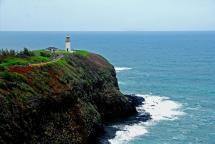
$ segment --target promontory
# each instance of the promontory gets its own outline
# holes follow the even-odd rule
[[[45,51],[37,51],[31,52],[26,49],[18,53],[13,51],[1,52],[0,59],[0,143],[29,143],[54,144],[60,143],[65,144],[69,143],[80,144],[89,143],[98,133],[102,131],[102,124],[108,121],[129,116],[136,113],[135,104],[120,92],[114,68],[106,59],[99,55],[83,51],[77,51],[72,53],[56,52],[53,56]]]

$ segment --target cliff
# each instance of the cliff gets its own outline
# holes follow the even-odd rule
[[[102,130],[102,123],[111,120],[128,116],[137,112],[133,103],[119,91],[116,75],[114,68],[106,59],[98,55],[90,53],[74,53],[72,54],[66,54],[59,60],[45,64],[19,66],[11,66],[6,69],[0,69],[0,143],[72,143],[79,144],[89,143],[90,139],[96,135],[99,130]]]

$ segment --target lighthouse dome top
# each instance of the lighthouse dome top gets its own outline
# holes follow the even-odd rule
[[[66,37],[66,42],[70,42],[70,36],[69,33]]]

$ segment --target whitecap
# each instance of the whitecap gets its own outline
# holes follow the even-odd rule
[[[123,144],[127,142],[133,138],[137,136],[140,136],[146,134],[148,132],[146,128],[140,124],[134,124],[132,125],[125,125],[124,127],[120,128],[119,127],[115,126],[116,127],[119,129],[120,129],[120,130],[116,132],[116,136],[114,138],[109,140],[110,143],[113,144]]]
[[[115,69],[117,73],[123,71],[131,70],[133,68],[125,67],[115,67]]]
[[[140,107],[138,107],[139,111],[142,109],[150,113],[153,121],[168,120],[174,120],[178,118],[180,116],[185,114],[182,110],[181,112],[182,106],[183,105],[175,101],[171,100],[167,97],[163,97],[150,95],[142,95],[138,94],[137,96],[143,96],[145,100],[144,105]]]
[[[146,122],[141,122],[129,125],[115,125],[116,128],[119,129],[116,133],[116,135],[113,139],[109,139],[110,144],[122,144],[126,143],[136,137],[144,135],[148,133],[148,129],[152,126],[157,124],[159,121],[166,120],[175,120],[179,118],[179,116],[181,116],[185,114],[182,110],[183,105],[175,101],[171,100],[167,97],[156,96],[152,95],[145,95],[137,94],[137,96],[140,96],[145,98],[145,100],[141,106],[137,107],[137,110],[140,115],[142,111],[143,112],[148,112],[152,115],[151,116],[152,119]]]
[[[118,84],[123,85],[127,84],[126,83],[121,81],[118,81]]]

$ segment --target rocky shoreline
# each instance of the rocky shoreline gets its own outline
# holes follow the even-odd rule
[[[129,125],[140,122],[145,122],[151,119],[151,115],[150,114],[146,112],[142,112],[141,114],[137,113],[134,114],[130,116],[124,118],[116,119],[110,122],[106,123],[99,129],[97,137],[94,137],[94,141],[93,139],[90,143],[95,144],[95,143],[100,144],[110,144],[109,139],[113,139],[114,138],[116,133],[119,129],[115,128],[116,127],[111,127],[111,125],[120,124],[129,124]],[[128,94],[124,95],[126,97],[131,101],[133,106],[136,107],[137,107],[144,104],[142,103],[146,100],[142,97],[137,96],[134,94]]]

